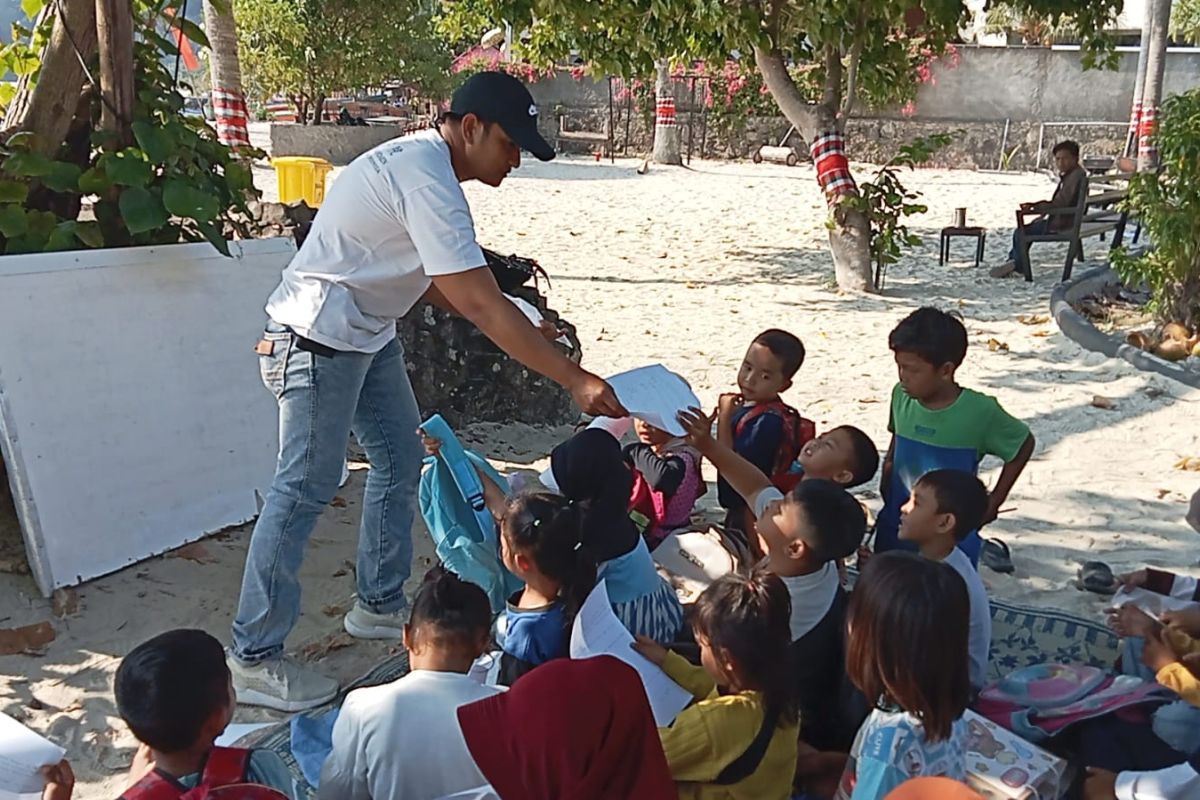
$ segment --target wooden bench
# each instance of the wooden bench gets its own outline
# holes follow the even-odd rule
[[[1075,258],[1084,259],[1082,239],[1093,237],[1103,238],[1110,232],[1114,235],[1109,249],[1115,249],[1121,245],[1128,216],[1126,211],[1113,208],[1127,197],[1127,189],[1110,189],[1093,194],[1089,192],[1089,183],[1086,177],[1080,189],[1078,201],[1074,207],[1053,207],[1040,210],[1016,211],[1017,227],[1016,239],[1018,260],[1017,267],[1029,282],[1033,280],[1028,248],[1035,242],[1057,242],[1068,243],[1068,250],[1062,277],[1063,282],[1069,279]],[[1070,216],[1070,224],[1062,229],[1039,234],[1030,233],[1026,229],[1027,219],[1042,217],[1059,217]]]
[[[560,115],[558,130],[556,136],[555,149],[562,152],[562,143],[576,143],[588,145],[590,149],[598,145],[602,147],[602,152],[606,155],[613,153],[613,142],[612,133],[607,123],[603,132],[567,129],[567,120],[565,115]]]

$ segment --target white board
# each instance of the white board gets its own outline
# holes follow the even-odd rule
[[[33,574],[44,594],[112,571],[256,516],[255,490],[264,491],[272,479],[278,441],[277,414],[272,396],[262,385],[253,348],[265,320],[263,306],[295,248],[288,238],[230,243],[235,258],[224,258],[207,243],[0,257],[0,442]]]

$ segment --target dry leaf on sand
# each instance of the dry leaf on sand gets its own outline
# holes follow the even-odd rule
[[[1175,469],[1200,472],[1200,458],[1192,457],[1185,457],[1173,465]]]
[[[347,507],[347,501],[344,497],[340,496],[336,496],[330,501],[329,505],[335,508],[343,508]]]
[[[1115,401],[1111,398],[1099,395],[1094,395],[1091,401],[1091,405],[1096,408],[1107,410],[1115,410],[1117,406]]]
[[[78,594],[75,589],[68,587],[63,587],[54,591],[51,597],[51,606],[53,615],[60,618],[77,613],[78,612],[80,603]]]
[[[987,343],[989,351],[996,352],[1009,352],[1009,345],[1006,343],[994,338],[990,338]]]
[[[307,661],[319,661],[334,651],[347,648],[353,645],[354,641],[353,637],[345,632],[336,632],[302,646],[300,653],[301,657]]]
[[[1044,324],[1050,321],[1050,316],[1046,314],[1017,314],[1016,319],[1020,322],[1027,325],[1035,325]]]

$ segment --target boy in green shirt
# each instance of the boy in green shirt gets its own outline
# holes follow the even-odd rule
[[[995,520],[1000,507],[1031,456],[1035,441],[1026,424],[1007,413],[993,397],[958,385],[954,376],[967,351],[967,332],[960,320],[938,309],[924,306],[910,314],[891,333],[888,340],[898,368],[899,381],[892,391],[889,428],[893,438],[883,464],[880,486],[885,505],[878,516],[874,545],[876,552],[912,547],[898,538],[901,507],[906,503],[917,480],[927,472],[948,468],[976,475],[981,458],[994,454],[1006,463],[990,494],[983,525]],[[971,531],[958,545],[977,568],[982,542],[977,531]]]

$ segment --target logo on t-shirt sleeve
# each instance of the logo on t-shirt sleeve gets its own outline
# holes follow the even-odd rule
[[[538,116],[538,110],[535,104],[531,104],[529,108],[529,116],[534,117]]]

